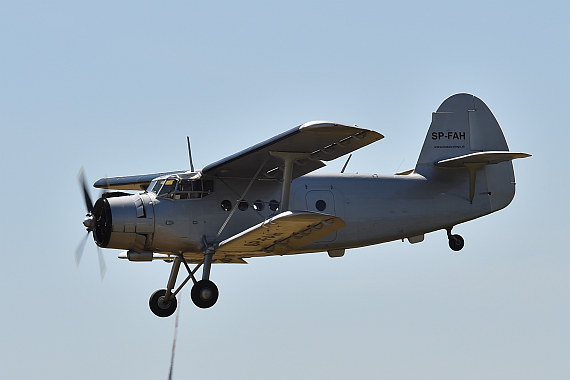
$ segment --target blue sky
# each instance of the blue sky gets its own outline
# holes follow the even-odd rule
[[[260,2],[120,2],[22,1],[0,3],[0,125],[2,134],[0,238],[4,259],[0,269],[0,283],[5,292],[0,320],[0,373],[6,378],[156,379],[167,376],[175,318],[157,319],[148,309],[148,296],[166,283],[170,266],[163,263],[131,263],[117,260],[115,251],[106,251],[107,276],[99,280],[95,244],[89,241],[80,268],[76,268],[72,253],[83,236],[84,207],[76,177],[81,165],[92,183],[100,177],[182,169],[188,166],[185,136],[191,135],[194,163],[199,168],[309,120],[333,120],[377,130],[387,138],[355,153],[348,171],[389,174],[414,167],[432,115],[446,96],[467,91],[480,97],[494,112],[512,150],[531,153],[534,157],[514,162],[518,191],[512,204],[503,211],[455,228],[467,241],[462,254],[451,254],[443,231],[430,234],[418,245],[398,242],[351,250],[341,259],[331,260],[324,254],[255,259],[245,266],[214,266],[213,277],[220,289],[219,303],[211,310],[197,310],[183,291],[174,378],[312,379],[316,378],[563,379],[569,373],[570,265],[565,239],[568,231],[568,143],[570,6],[563,1],[523,2],[332,2],[316,1]],[[340,158],[322,171],[339,171],[345,161]]]

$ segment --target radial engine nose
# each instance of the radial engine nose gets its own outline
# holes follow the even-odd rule
[[[86,230],[90,231],[93,229],[94,223],[94,219],[93,215],[89,214],[88,214],[85,219],[84,218],[83,225],[88,229]]]
[[[123,193],[107,193],[95,203],[93,214],[94,232],[94,238],[97,245],[104,248],[109,248],[133,250],[139,252],[151,244],[154,231],[154,212],[152,204],[148,195],[144,194],[136,195],[126,195]]]

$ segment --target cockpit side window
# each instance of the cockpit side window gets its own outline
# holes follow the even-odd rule
[[[193,179],[181,179],[179,186],[176,193],[174,197],[176,199],[197,199],[202,198],[210,194],[213,190],[213,181],[209,180],[204,182],[201,178],[195,178]]]
[[[196,181],[192,181],[192,191],[197,192],[202,192],[202,181],[200,180],[194,180]]]
[[[212,180],[204,180],[203,183],[203,192],[206,194],[208,194],[214,191],[214,181]]]
[[[179,183],[179,186],[177,190],[183,192],[192,191],[192,181],[189,179],[181,179]]]
[[[198,199],[209,195],[213,190],[213,181],[211,180],[204,181],[200,178],[183,178],[175,177],[177,178],[169,177],[171,178],[153,181],[148,187],[147,191],[156,193],[160,197],[166,197],[179,200],[180,199]]]
[[[171,178],[161,181],[163,184],[159,191],[158,196],[165,196],[169,194],[174,191],[178,183],[178,179],[169,179]]]

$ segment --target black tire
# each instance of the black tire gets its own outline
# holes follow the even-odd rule
[[[191,290],[191,298],[195,305],[201,308],[209,308],[213,306],[216,302],[218,298],[219,292],[217,286],[212,282],[208,280],[201,280],[194,284]]]
[[[449,236],[449,247],[454,251],[460,251],[464,246],[464,240],[460,235],[456,234]]]
[[[156,316],[161,317],[168,317],[172,315],[176,311],[177,305],[177,301],[175,297],[171,296],[169,301],[166,303],[163,302],[164,297],[166,294],[166,289],[159,289],[152,294],[149,300],[149,305],[151,310]]]

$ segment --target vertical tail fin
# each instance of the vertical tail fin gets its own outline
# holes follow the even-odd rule
[[[457,94],[446,99],[432,115],[432,121],[418,160],[415,171],[424,174],[427,168],[429,172],[435,163],[442,160],[483,151],[508,151],[508,145],[497,121],[485,103],[473,95],[467,94]]]
[[[531,156],[525,153],[509,152],[507,143],[498,122],[484,102],[471,94],[457,94],[446,99],[432,115],[432,121],[414,171],[425,176],[451,179],[460,181],[467,191],[462,190],[458,196],[463,196],[472,204],[477,194],[486,196],[485,200],[477,198],[484,203],[490,202],[491,210],[496,210],[505,207],[513,199],[515,182],[512,160]]]

